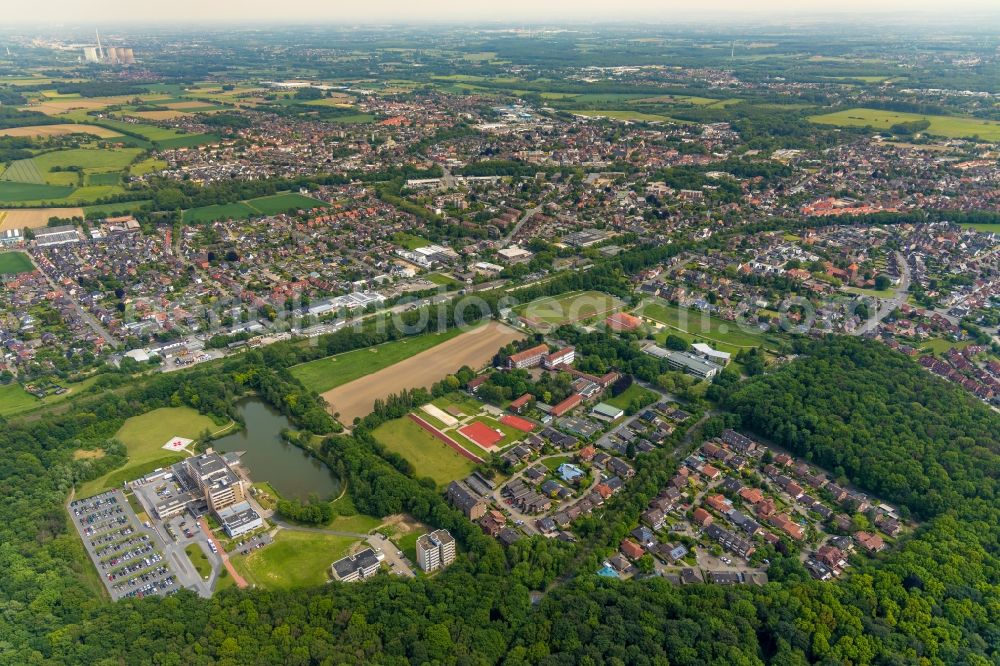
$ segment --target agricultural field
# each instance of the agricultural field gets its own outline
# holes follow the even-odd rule
[[[812,116],[808,119],[815,123],[849,127],[869,127],[874,129],[887,131],[895,124],[926,120],[931,123],[925,133],[950,138],[963,138],[977,136],[983,140],[994,141],[1000,140],[1000,122],[953,116],[938,116],[860,108],[855,108],[822,115]]]
[[[715,108],[722,108],[739,103],[743,100],[736,98],[720,99],[695,96],[677,95],[663,95],[659,96],[642,98],[629,101],[629,104],[641,105],[646,104],[662,104],[685,105],[701,106]]]
[[[304,587],[317,587],[327,582],[329,566],[336,560],[344,556],[357,541],[353,538],[312,532],[283,529],[278,532],[273,543],[264,548],[254,550],[248,555],[237,554],[231,557],[234,567],[250,583],[262,588],[281,590]]]
[[[23,183],[34,184],[45,184],[45,180],[36,163],[33,158],[12,161],[6,169],[0,176],[0,180]]]
[[[321,393],[355,380],[366,375],[390,366],[454,338],[462,332],[459,328],[453,328],[441,333],[430,333],[394,341],[373,347],[351,351],[294,366],[289,370],[302,384],[311,390]]]
[[[417,477],[430,477],[440,486],[446,485],[452,481],[468,475],[473,471],[475,464],[433,436],[408,417],[402,417],[382,424],[372,432],[376,440],[388,450],[399,454],[413,465]]]
[[[636,315],[664,325],[669,329],[656,338],[662,341],[668,334],[674,334],[693,342],[706,342],[719,350],[734,354],[745,348],[761,346],[767,349],[776,349],[777,345],[771,338],[756,329],[741,327],[735,322],[726,321],[695,310],[664,306],[657,303],[651,303],[644,306]]]
[[[525,334],[497,322],[491,322],[460,334],[415,355],[408,351],[404,360],[374,372],[368,367],[361,378],[339,386],[322,394],[331,413],[338,414],[342,423],[351,423],[355,417],[363,417],[371,411],[375,401],[405,388],[428,387],[464,365],[477,369],[489,362],[500,348],[513,341],[523,338]]]
[[[163,149],[189,147],[219,141],[219,136],[212,134],[188,134],[174,129],[139,123],[132,123],[115,120],[103,119],[99,121],[99,125],[126,134],[137,135]]]
[[[34,267],[29,257],[25,254],[21,252],[4,252],[0,254],[0,275],[11,275],[33,271]]]
[[[554,326],[583,321],[610,314],[622,308],[625,304],[614,296],[599,291],[582,291],[538,299],[514,308],[515,313],[536,323]]]
[[[0,203],[25,203],[44,202],[61,203],[68,200],[74,192],[74,187],[7,181],[0,178]]]
[[[85,125],[73,123],[44,125],[0,129],[0,136],[19,137],[33,137],[37,138],[75,134],[87,134],[103,138],[118,137],[122,134],[110,129],[92,125]]]
[[[281,213],[293,212],[300,209],[309,210],[315,208],[327,207],[327,203],[296,193],[285,193],[248,200],[244,203],[266,215],[275,215]]]
[[[103,149],[81,148],[77,149],[55,151],[41,154],[32,159],[39,172],[47,176],[53,169],[61,169],[66,170],[73,167],[81,169],[86,173],[104,173],[119,172],[125,169],[137,157],[144,151],[137,148]]]
[[[147,158],[131,165],[129,171],[130,175],[135,176],[141,176],[160,171],[167,168],[168,165],[166,161],[153,158]]]
[[[81,210],[89,217],[118,215],[131,213],[142,209],[142,207],[151,204],[152,200],[141,200],[108,204],[103,204],[84,206]]]

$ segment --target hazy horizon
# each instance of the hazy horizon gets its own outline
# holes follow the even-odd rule
[[[4,11],[6,24],[127,23],[189,23],[193,22],[234,23],[272,22],[286,24],[319,23],[370,23],[499,22],[513,24],[544,22],[565,23],[604,21],[613,22],[646,21],[660,23],[674,19],[689,20],[701,17],[717,19],[729,16],[772,18],[783,16],[837,16],[847,14],[870,15],[900,13],[899,19],[917,18],[913,14],[946,16],[960,23],[963,12],[983,13],[1000,16],[1000,4],[995,0],[956,0],[945,7],[933,0],[842,0],[836,5],[808,5],[799,0],[757,0],[749,10],[745,1],[719,0],[704,8],[693,11],[690,3],[673,0],[624,0],[615,4],[591,0],[551,0],[545,4],[526,0],[510,0],[504,3],[474,3],[451,0],[417,3],[400,0],[376,0],[370,3],[340,7],[318,0],[287,0],[279,4],[268,0],[223,0],[208,4],[202,0],[177,0],[164,4],[130,4],[109,0],[93,0],[86,4],[68,0],[45,0],[38,3],[18,3]]]

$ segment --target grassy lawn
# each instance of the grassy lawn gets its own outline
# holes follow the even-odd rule
[[[84,214],[90,216],[113,216],[119,214],[125,214],[137,211],[144,206],[152,203],[152,200],[144,200],[107,204],[99,204],[84,207]]]
[[[415,546],[417,539],[424,533],[420,530],[413,530],[394,538],[394,542],[397,546],[399,550],[403,552],[410,562],[416,564],[416,548]]]
[[[211,573],[212,566],[204,552],[198,544],[190,544],[185,548],[185,552],[199,574],[204,579],[208,579]]]
[[[889,288],[884,290],[868,289],[853,287],[847,287],[845,290],[851,293],[868,296],[885,299],[893,296],[895,292],[893,288]]]
[[[393,240],[405,248],[411,250],[431,245],[431,242],[418,236],[402,232],[398,232],[393,235]]]
[[[921,343],[913,345],[921,350],[928,350],[936,355],[941,355],[953,348],[961,350],[974,343],[969,340],[957,342],[942,338],[935,338],[919,342]]]
[[[657,303],[650,303],[643,307],[640,316],[662,323],[672,330],[658,337],[665,338],[667,334],[680,332],[687,334],[679,336],[690,340],[706,342],[720,350],[732,353],[738,352],[742,348],[762,346],[773,350],[777,349],[777,345],[761,332],[747,328],[742,328],[735,322],[726,321],[713,316],[708,316],[697,310],[679,308],[674,306],[667,307]]]
[[[5,252],[0,254],[0,274],[5,275],[10,275],[33,271],[34,267],[29,257],[25,253],[19,252]]]
[[[133,164],[130,168],[130,173],[134,176],[140,176],[152,173],[166,169],[168,165],[166,161],[153,158],[148,158]]]
[[[542,461],[542,464],[549,470],[553,472],[561,465],[572,461],[572,456],[568,455],[556,456]]]
[[[650,404],[658,398],[657,394],[643,387],[636,383],[633,383],[623,392],[617,396],[611,397],[602,401],[608,404],[619,408],[623,410],[627,409],[629,405],[632,401],[637,399],[643,404]]]
[[[344,556],[356,540],[350,537],[342,537],[318,533],[295,531],[284,529],[278,532],[274,543],[261,549],[255,549],[249,556],[237,555],[230,558],[237,570],[251,583],[267,589],[286,589],[318,586],[327,582],[329,566],[336,560]]]
[[[186,210],[183,214],[183,222],[188,223],[207,223],[219,220],[232,219],[247,219],[259,215],[257,211],[246,204],[241,202],[226,204],[217,204]]]
[[[181,454],[170,454],[164,451],[165,457],[129,465],[82,484],[77,489],[76,498],[86,498],[100,493],[106,490],[121,487],[123,483],[130,481],[145,475],[157,469],[169,466],[183,459]]]
[[[188,406],[176,408],[162,408],[128,419],[118,431],[115,437],[127,446],[130,462],[136,463],[162,456],[165,452],[162,446],[174,436],[196,439],[206,430],[214,432],[220,428],[210,417],[203,415]]]
[[[579,291],[552,297],[546,297],[515,307],[514,312],[527,318],[556,326],[562,324],[581,321],[609,314],[621,308],[624,304],[614,296],[598,291]]]
[[[390,342],[374,347],[344,353],[293,366],[290,371],[304,386],[319,393],[324,392],[387,367],[460,335],[463,331],[459,328],[453,328],[441,333],[429,333]]]
[[[327,207],[327,203],[296,193],[286,193],[248,200],[246,204],[266,215],[273,215],[281,213],[295,212],[300,209],[308,210]]]
[[[1000,224],[984,223],[965,223],[960,226],[969,229],[973,229],[980,232],[987,233],[995,233],[1000,234]]]
[[[449,276],[439,273],[431,273],[424,276],[425,279],[437,285],[452,287],[453,286],[462,286],[462,283]]]
[[[5,417],[9,415],[19,413],[33,408],[42,403],[38,398],[28,393],[18,383],[13,383],[0,386],[0,415]]]
[[[366,534],[376,529],[383,523],[383,519],[359,513],[351,516],[337,516],[330,523],[325,526],[328,529],[347,532],[353,532],[362,534]]]
[[[468,416],[472,416],[478,414],[482,408],[482,403],[475,399],[461,392],[455,392],[440,397],[433,400],[431,404],[443,410],[447,411],[448,407],[455,406]],[[421,416],[424,416],[421,411]]]
[[[384,423],[373,431],[376,440],[388,450],[399,454],[412,464],[418,477],[431,477],[440,485],[445,485],[451,481],[469,475],[474,468],[474,463],[456,452],[428,433],[406,416]]]
[[[894,124],[924,120],[931,122],[926,133],[951,138],[961,138],[977,136],[984,140],[993,141],[1000,140],[1000,123],[991,121],[955,116],[922,115],[913,113],[897,112],[863,108],[855,108],[811,117],[808,119],[814,123],[853,127],[868,127],[878,130],[888,131]]]
[[[129,458],[127,466],[85,483],[78,489],[78,496],[85,497],[107,488],[117,487],[122,483],[182,459],[184,455],[171,453],[161,447],[173,436],[196,439],[206,430],[217,431],[220,427],[210,418],[189,407],[175,408],[160,408],[127,420],[114,436],[126,446]]]

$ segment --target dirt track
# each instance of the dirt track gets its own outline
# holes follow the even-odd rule
[[[362,417],[370,413],[376,400],[408,388],[423,387],[428,388],[448,374],[457,370],[464,365],[477,369],[489,362],[498,349],[510,342],[524,337],[523,333],[497,322],[491,322],[485,326],[458,336],[421,353],[367,376],[335,388],[322,394],[329,406],[330,413],[340,413],[340,422],[350,425],[355,417]]]

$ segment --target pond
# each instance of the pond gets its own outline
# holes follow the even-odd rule
[[[240,460],[254,481],[266,481],[285,498],[307,500],[310,494],[316,493],[325,500],[334,497],[340,493],[340,483],[325,465],[297,447],[284,442],[279,435],[282,429],[291,427],[288,419],[268,404],[257,398],[246,398],[237,402],[236,406],[246,425],[244,429],[214,441],[211,445],[219,452],[245,452]]]

